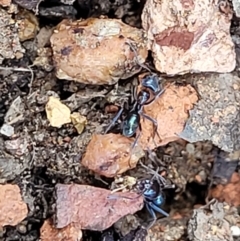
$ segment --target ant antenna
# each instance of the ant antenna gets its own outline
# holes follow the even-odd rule
[[[130,41],[128,41],[124,43],[128,44],[130,48],[134,53],[135,54],[137,63],[140,67],[145,69],[151,73],[152,73],[152,72],[149,67],[146,66],[146,65],[139,62],[138,55],[136,50],[133,45]]]
[[[156,171],[154,170],[153,170],[147,166],[143,164],[141,160],[139,162],[141,166],[149,171],[153,174],[152,181],[155,177],[158,182],[160,181],[158,180],[160,180],[163,185],[166,185],[166,181],[165,178],[164,178],[158,173],[159,169],[159,168],[158,166]],[[159,183],[160,185],[161,187],[161,184]]]

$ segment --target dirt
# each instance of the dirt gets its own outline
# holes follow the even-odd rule
[[[28,216],[16,226],[4,226],[0,231],[0,241],[33,241],[40,240],[40,230],[44,222],[56,213],[56,193],[55,185],[60,184],[82,184],[111,189],[116,178],[99,177],[80,163],[93,134],[103,134],[115,114],[105,110],[114,102],[113,110],[116,105],[122,106],[124,101],[131,96],[131,88],[135,77],[119,82],[118,89],[114,86],[101,86],[87,85],[70,81],[57,79],[52,64],[31,67],[33,73],[29,69],[37,55],[38,46],[34,38],[20,43],[24,49],[22,58],[16,59],[4,59],[0,71],[0,127],[4,124],[11,111],[10,125],[14,128],[14,136],[0,135],[0,184],[17,184],[20,188],[23,200],[28,206]],[[177,187],[166,192],[166,201],[163,209],[170,212],[171,219],[160,219],[160,224],[156,232],[160,230],[165,234],[160,238],[169,237],[172,232],[177,235],[167,240],[187,240],[187,222],[190,218],[195,205],[204,205],[208,196],[208,190],[213,178],[212,171],[214,160],[219,149],[208,141],[197,142],[193,144],[179,140],[156,149],[157,165],[163,167],[167,174],[167,178]],[[21,0],[21,6],[39,13],[37,17],[40,29],[46,29],[54,27],[62,20],[68,18],[75,19],[91,17],[98,17],[103,14],[115,18],[121,19],[127,24],[137,27],[141,26],[140,14],[145,1],[83,1],[79,0],[71,5],[65,5],[57,0],[41,2],[33,1],[33,6],[26,4]],[[110,228],[102,232],[83,230],[83,241],[145,240],[147,234],[143,226],[151,219],[144,209],[129,220],[120,220],[121,224],[117,223]],[[60,98],[62,103],[67,104],[71,111],[77,112],[86,117],[88,123],[80,135],[72,123],[66,124],[59,128],[51,127],[49,123],[45,109],[49,96],[55,96]],[[124,175],[139,178],[147,178],[152,176],[151,170],[156,168],[156,163],[147,157],[143,157],[141,162],[150,169],[145,168],[140,164],[132,170],[127,171]],[[155,240],[152,229],[148,240]],[[18,106],[19,113],[14,108],[13,103]],[[86,14],[81,15],[83,8]],[[232,31],[238,30],[235,25]],[[233,167],[232,172],[236,170],[236,166]],[[170,80],[174,83],[174,77]],[[178,85],[186,85],[185,82]],[[47,47],[51,46],[46,42]]]

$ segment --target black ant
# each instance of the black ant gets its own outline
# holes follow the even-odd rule
[[[151,70],[145,66],[139,63],[140,66],[143,67],[151,72],[151,74],[146,75],[142,80],[141,84],[143,88],[136,95],[136,87],[134,93],[134,103],[132,109],[128,113],[123,121],[121,125],[122,135],[127,137],[131,137],[135,135],[138,129],[139,129],[141,133],[140,116],[144,117],[153,123],[154,127],[154,136],[157,132],[159,139],[161,139],[157,131],[158,127],[157,121],[145,114],[144,114],[142,110],[144,105],[148,105],[152,102],[164,92],[161,85],[159,77],[155,74],[152,74]],[[126,108],[122,107],[114,118],[111,123],[106,130],[105,133],[106,134],[120,117],[125,109]],[[134,142],[132,148],[134,148],[140,135],[139,133]],[[137,54],[135,50],[130,43],[128,43],[133,50],[136,56]]]
[[[167,184],[165,179],[162,176],[159,182],[155,175],[153,178],[149,179],[145,178],[138,181],[137,182],[133,190],[139,195],[135,198],[131,198],[126,196],[119,196],[115,194],[110,194],[107,199],[115,199],[119,198],[134,199],[138,198],[141,196],[143,196],[145,206],[147,209],[152,218],[150,223],[146,229],[150,229],[155,223],[157,219],[156,214],[156,212],[161,214],[166,217],[170,215],[161,208],[165,201],[165,196],[162,190],[174,188],[176,186]]]
[[[167,183],[166,179],[160,174],[159,173],[160,169],[158,166],[156,170],[152,170],[152,169],[146,166],[140,161],[141,166],[146,169],[153,174],[152,178],[145,178],[138,180],[134,187],[133,188],[134,191],[139,194],[137,197],[133,198],[128,197],[124,196],[119,196],[115,194],[111,194],[107,197],[110,199],[123,198],[130,199],[134,199],[143,196],[145,206],[150,214],[152,218],[152,222],[148,225],[147,229],[151,228],[157,220],[156,213],[159,213],[166,217],[170,216],[169,215],[168,213],[164,211],[161,207],[164,203],[166,198],[163,191],[167,189],[172,189],[176,187],[174,186],[176,185]],[[157,156],[153,155],[152,151],[148,150],[149,155],[149,159],[156,163],[156,157]],[[165,170],[164,166],[162,170]]]

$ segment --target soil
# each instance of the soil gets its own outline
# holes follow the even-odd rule
[[[29,210],[28,217],[15,227],[5,226],[0,232],[0,240],[8,241],[12,240],[31,241],[40,240],[40,230],[45,220],[55,215],[55,184],[60,183],[67,184],[71,183],[84,184],[110,189],[114,180],[113,178],[98,177],[79,163],[81,159],[93,133],[103,133],[115,114],[106,112],[108,101],[104,95],[114,87],[85,85],[65,80],[60,80],[55,77],[54,69],[46,69],[39,67],[32,67],[34,75],[33,80],[31,72],[23,71],[17,71],[17,68],[28,68],[37,54],[37,48],[34,40],[27,40],[22,44],[26,51],[23,58],[11,60],[5,59],[2,64],[3,68],[0,72],[0,126],[4,124],[4,119],[14,100],[20,99],[24,118],[19,118],[14,124],[14,138],[19,140],[14,152],[10,147],[7,151],[5,142],[13,140],[1,134],[0,139],[0,157],[1,183],[11,183],[16,184],[20,187],[24,201],[28,204]],[[168,224],[179,228],[180,236],[177,240],[187,240],[187,222],[195,205],[205,205],[208,194],[209,185],[212,180],[211,172],[214,160],[219,149],[208,142],[198,142],[193,144],[180,140],[166,145],[155,150],[158,159],[165,168],[169,179],[175,184],[176,188],[166,192],[166,203],[164,210],[171,210],[172,216],[180,215],[177,219],[159,221],[164,225]],[[141,27],[140,16],[144,1],[118,1],[121,8],[121,14],[115,10],[119,7],[112,1],[78,1],[71,5],[65,5],[57,0],[51,0],[40,3],[38,19],[40,28],[56,26],[62,19],[69,18],[75,19],[91,17],[98,17],[103,14],[110,17],[119,18],[131,26]],[[59,128],[51,127],[47,119],[45,108],[47,97],[53,93],[58,95],[63,103],[69,103],[69,98],[77,91],[89,92],[94,93],[103,93],[102,96],[92,94],[87,100],[83,100],[71,107],[75,111],[87,117],[88,123],[83,133],[79,135],[71,122]],[[143,240],[146,235],[146,230],[138,226],[133,230],[126,228],[129,232],[116,225],[102,232],[83,231],[83,241]],[[131,95],[131,85],[133,78],[119,82],[117,93],[119,98],[115,100],[115,104],[120,104]],[[124,175],[140,178],[150,177],[149,170],[139,165],[133,170],[128,171]],[[144,210],[133,216],[142,224],[147,223],[149,218]],[[155,168],[154,163],[146,157],[141,161],[150,168]],[[22,150],[22,144],[25,143],[26,148]],[[82,9],[86,10],[84,15]]]

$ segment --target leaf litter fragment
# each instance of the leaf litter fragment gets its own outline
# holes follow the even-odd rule
[[[137,145],[131,150],[134,140],[123,136],[119,134],[115,134],[109,133],[110,134],[102,135],[94,134],[86,149],[86,152],[81,162],[83,165],[96,173],[108,177],[113,177],[135,167],[139,159],[145,155],[144,152],[139,145]]]
[[[114,193],[113,197],[109,198],[111,194],[111,191],[102,188],[98,188],[86,185],[71,184],[69,185],[61,184],[57,184],[56,189],[57,198],[56,203],[56,228],[63,228],[70,224],[77,223],[81,229],[86,229],[98,231],[102,231],[108,228],[112,225],[122,217],[128,214],[132,214],[143,208],[143,198],[136,193],[132,192],[118,193]]]
[[[4,185],[0,185],[0,227],[2,227],[8,225],[15,226],[25,218],[27,217],[28,211],[27,205],[23,202],[18,185],[6,184]]]

